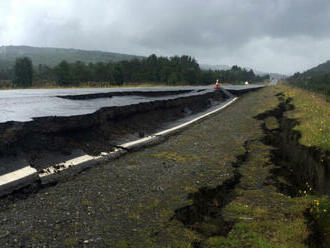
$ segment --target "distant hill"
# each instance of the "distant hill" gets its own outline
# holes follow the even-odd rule
[[[330,103],[330,62],[328,59],[328,61],[312,68],[302,73],[297,72],[292,77],[288,78],[288,82],[293,85],[296,86],[312,91],[320,93],[325,94],[327,101],[329,101]]]
[[[308,77],[309,76],[321,75],[325,74],[330,73],[330,60],[328,60],[328,61],[310,69],[302,73],[303,75]]]
[[[107,62],[111,61],[115,62],[123,60],[129,60],[135,58],[142,58],[142,56],[129,55],[125,54],[107,52],[97,51],[91,51],[75,49],[53,48],[45,48],[25,46],[0,46],[0,69],[8,68],[12,67],[17,57],[27,56],[32,59],[34,65],[45,64],[45,65],[54,66],[61,62],[63,60],[70,62],[81,61],[86,63]]]

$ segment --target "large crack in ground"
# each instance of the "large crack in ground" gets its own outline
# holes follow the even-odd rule
[[[275,186],[278,192],[291,197],[301,197],[301,192],[305,191],[312,193],[309,189],[313,188],[316,193],[323,193],[327,192],[327,182],[324,177],[326,173],[320,173],[318,166],[326,169],[329,162],[324,159],[326,155],[322,154],[323,152],[314,147],[306,147],[298,143],[301,136],[301,134],[293,128],[300,123],[297,120],[286,117],[286,112],[294,110],[294,106],[291,99],[286,99],[282,93],[275,95],[280,102],[276,108],[267,111],[254,117],[256,119],[262,121],[261,127],[264,134],[260,141],[258,141],[269,147],[269,161],[263,166],[267,166],[269,162],[275,168],[269,169],[269,174],[263,183],[260,187]],[[249,145],[252,140],[245,142],[244,147],[246,151],[244,154],[237,157],[237,163],[232,164],[234,175],[222,184],[214,188],[200,188],[198,192],[189,195],[188,198],[193,200],[193,204],[177,209],[173,218],[181,222],[185,227],[194,231],[202,237],[200,240],[195,240],[191,245],[196,248],[203,247],[204,241],[211,237],[218,236],[226,237],[234,227],[235,221],[228,220],[223,214],[223,209],[237,198],[235,188],[239,187],[244,176],[240,170],[242,166],[249,163]],[[310,247],[325,247],[323,240],[323,235],[311,216],[308,207],[304,214],[307,226],[309,230],[310,234],[304,242]]]
[[[295,178],[294,171],[289,167],[285,166],[285,159],[286,155],[281,148],[283,144],[283,140],[281,139],[281,135],[284,131],[283,125],[284,113],[287,111],[293,110],[294,106],[290,103],[293,99],[284,99],[284,95],[282,93],[278,93],[276,96],[280,102],[278,106],[274,109],[265,112],[256,116],[255,118],[263,121],[261,126],[265,135],[261,141],[266,145],[269,145],[275,148],[271,150],[271,161],[276,167],[271,170],[271,175],[267,179],[267,184],[275,185],[279,192],[283,193],[292,197],[298,196],[298,191],[304,186],[298,183]],[[288,129],[296,137],[297,141],[301,136],[299,132],[293,130],[293,128],[299,123],[295,120],[286,118],[285,124]],[[270,120],[272,118],[276,119],[278,126],[272,128],[267,125],[267,120]],[[281,180],[283,178],[286,180]]]
[[[226,180],[220,185],[214,188],[204,187],[200,188],[198,192],[194,193],[188,195],[188,199],[193,199],[193,204],[177,209],[174,216],[171,218],[182,222],[185,227],[197,232],[205,239],[215,236],[225,236],[229,233],[233,226],[234,222],[224,220],[222,213],[222,209],[233,200],[236,196],[234,192],[235,187],[239,184],[242,175],[239,171],[240,166],[245,163],[249,155],[248,149],[249,141],[246,141],[243,146],[245,149],[245,153],[236,157],[236,162],[232,163],[233,171],[233,176]],[[202,240],[196,240],[191,243],[194,248],[199,248],[202,244]]]
[[[328,184],[329,178],[326,173],[320,173],[319,168],[323,168],[326,172],[329,162],[323,158],[329,157],[328,152],[322,151],[315,147],[306,147],[298,142],[301,137],[301,133],[293,128],[299,124],[297,120],[286,117],[284,112],[296,109],[292,103],[293,98],[285,98],[283,93],[278,93],[277,96],[280,103],[276,108],[258,115],[256,118],[263,121],[262,128],[265,134],[262,142],[266,145],[270,145],[276,149],[271,149],[271,161],[276,167],[271,170],[271,174],[267,179],[267,183],[275,186],[279,192],[292,197],[301,197],[305,192],[320,194],[329,193]],[[310,233],[309,237],[305,242],[310,247],[327,247],[324,243],[324,237],[316,223],[313,219],[308,208],[305,212],[305,217]],[[278,125],[275,129],[267,126],[267,121],[271,118],[277,119]]]
[[[330,162],[323,158],[329,157],[328,152],[323,151],[315,147],[307,147],[299,143],[299,139],[301,138],[301,133],[293,128],[299,124],[297,120],[286,117],[284,112],[294,110],[294,106],[291,98],[285,99],[283,94],[280,93],[276,95],[281,103],[274,109],[256,116],[256,118],[263,121],[262,128],[265,134],[265,135],[262,141],[266,145],[270,145],[275,148],[271,152],[271,162],[278,167],[271,171],[273,175],[269,179],[273,181],[280,192],[284,193],[293,197],[300,195],[300,190],[309,190],[311,187],[316,193],[327,194],[328,192],[328,183],[329,179],[326,172],[328,163]],[[267,124],[267,120],[275,118],[279,125],[275,128],[270,128]],[[323,168],[324,171],[320,172],[319,168]],[[286,180],[281,180],[282,177]]]

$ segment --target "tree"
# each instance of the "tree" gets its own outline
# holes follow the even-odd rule
[[[14,67],[14,85],[19,86],[28,87],[32,85],[33,72],[32,61],[28,57],[25,57],[21,58],[17,58]]]
[[[113,72],[112,72],[114,83],[117,85],[122,85],[124,81],[124,75],[122,70],[120,66],[116,64],[113,68]]]
[[[168,82],[170,84],[174,84],[178,82],[179,80],[178,81],[178,77],[177,73],[173,72],[169,75]]]
[[[76,84],[79,84],[81,82],[88,81],[89,77],[90,79],[90,74],[88,68],[85,63],[80,61],[76,61],[75,63],[71,65],[72,67],[72,74],[73,80],[74,80]]]
[[[62,62],[55,67],[55,73],[57,81],[60,85],[63,85],[68,84],[72,82],[72,73],[71,68],[69,63],[64,60]]]

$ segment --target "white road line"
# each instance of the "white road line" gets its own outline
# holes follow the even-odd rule
[[[0,187],[4,187],[3,186],[16,180],[19,180],[25,177],[30,176],[37,173],[37,170],[31,167],[31,166],[27,166],[22,168],[6,174],[0,176]]]
[[[0,196],[6,195],[6,194],[10,193],[15,190],[23,187],[29,185],[39,179],[37,172],[38,171],[30,166],[27,166],[22,168],[6,174],[0,176]]]
[[[80,171],[86,167],[90,167],[98,163],[108,161],[127,153],[128,150],[147,145],[159,140],[159,136],[167,136],[179,131],[192,124],[193,123],[222,110],[237,100],[239,98],[235,97],[221,107],[202,115],[194,119],[174,127],[140,139],[120,145],[124,149],[118,148],[111,152],[103,152],[98,156],[83,155],[47,168],[38,174],[36,170],[30,166],[28,166],[10,173],[0,176],[0,196],[10,193],[17,188],[17,186],[23,187],[28,185],[39,178],[42,183],[48,183],[54,180],[64,171],[71,168]]]
[[[204,118],[217,112],[223,109],[231,104],[237,100],[238,98],[236,97],[221,107],[214,110],[196,118],[192,120],[169,129],[156,133],[155,136],[159,136],[168,135],[185,127],[188,126],[193,123]]]

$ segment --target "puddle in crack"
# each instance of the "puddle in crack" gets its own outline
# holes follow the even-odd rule
[[[234,222],[225,221],[222,215],[222,209],[236,197],[234,189],[240,183],[241,175],[238,168],[247,160],[249,155],[248,148],[249,141],[244,142],[245,153],[236,157],[238,162],[233,163],[232,166],[234,168],[232,177],[226,180],[220,185],[214,188],[204,187],[200,188],[198,192],[192,193],[188,195],[188,199],[193,199],[193,204],[180,208],[176,210],[172,220],[177,220],[183,223],[184,226],[202,235],[204,239],[215,236],[227,236],[234,224]],[[191,245],[195,248],[201,247],[203,241],[194,240]]]

